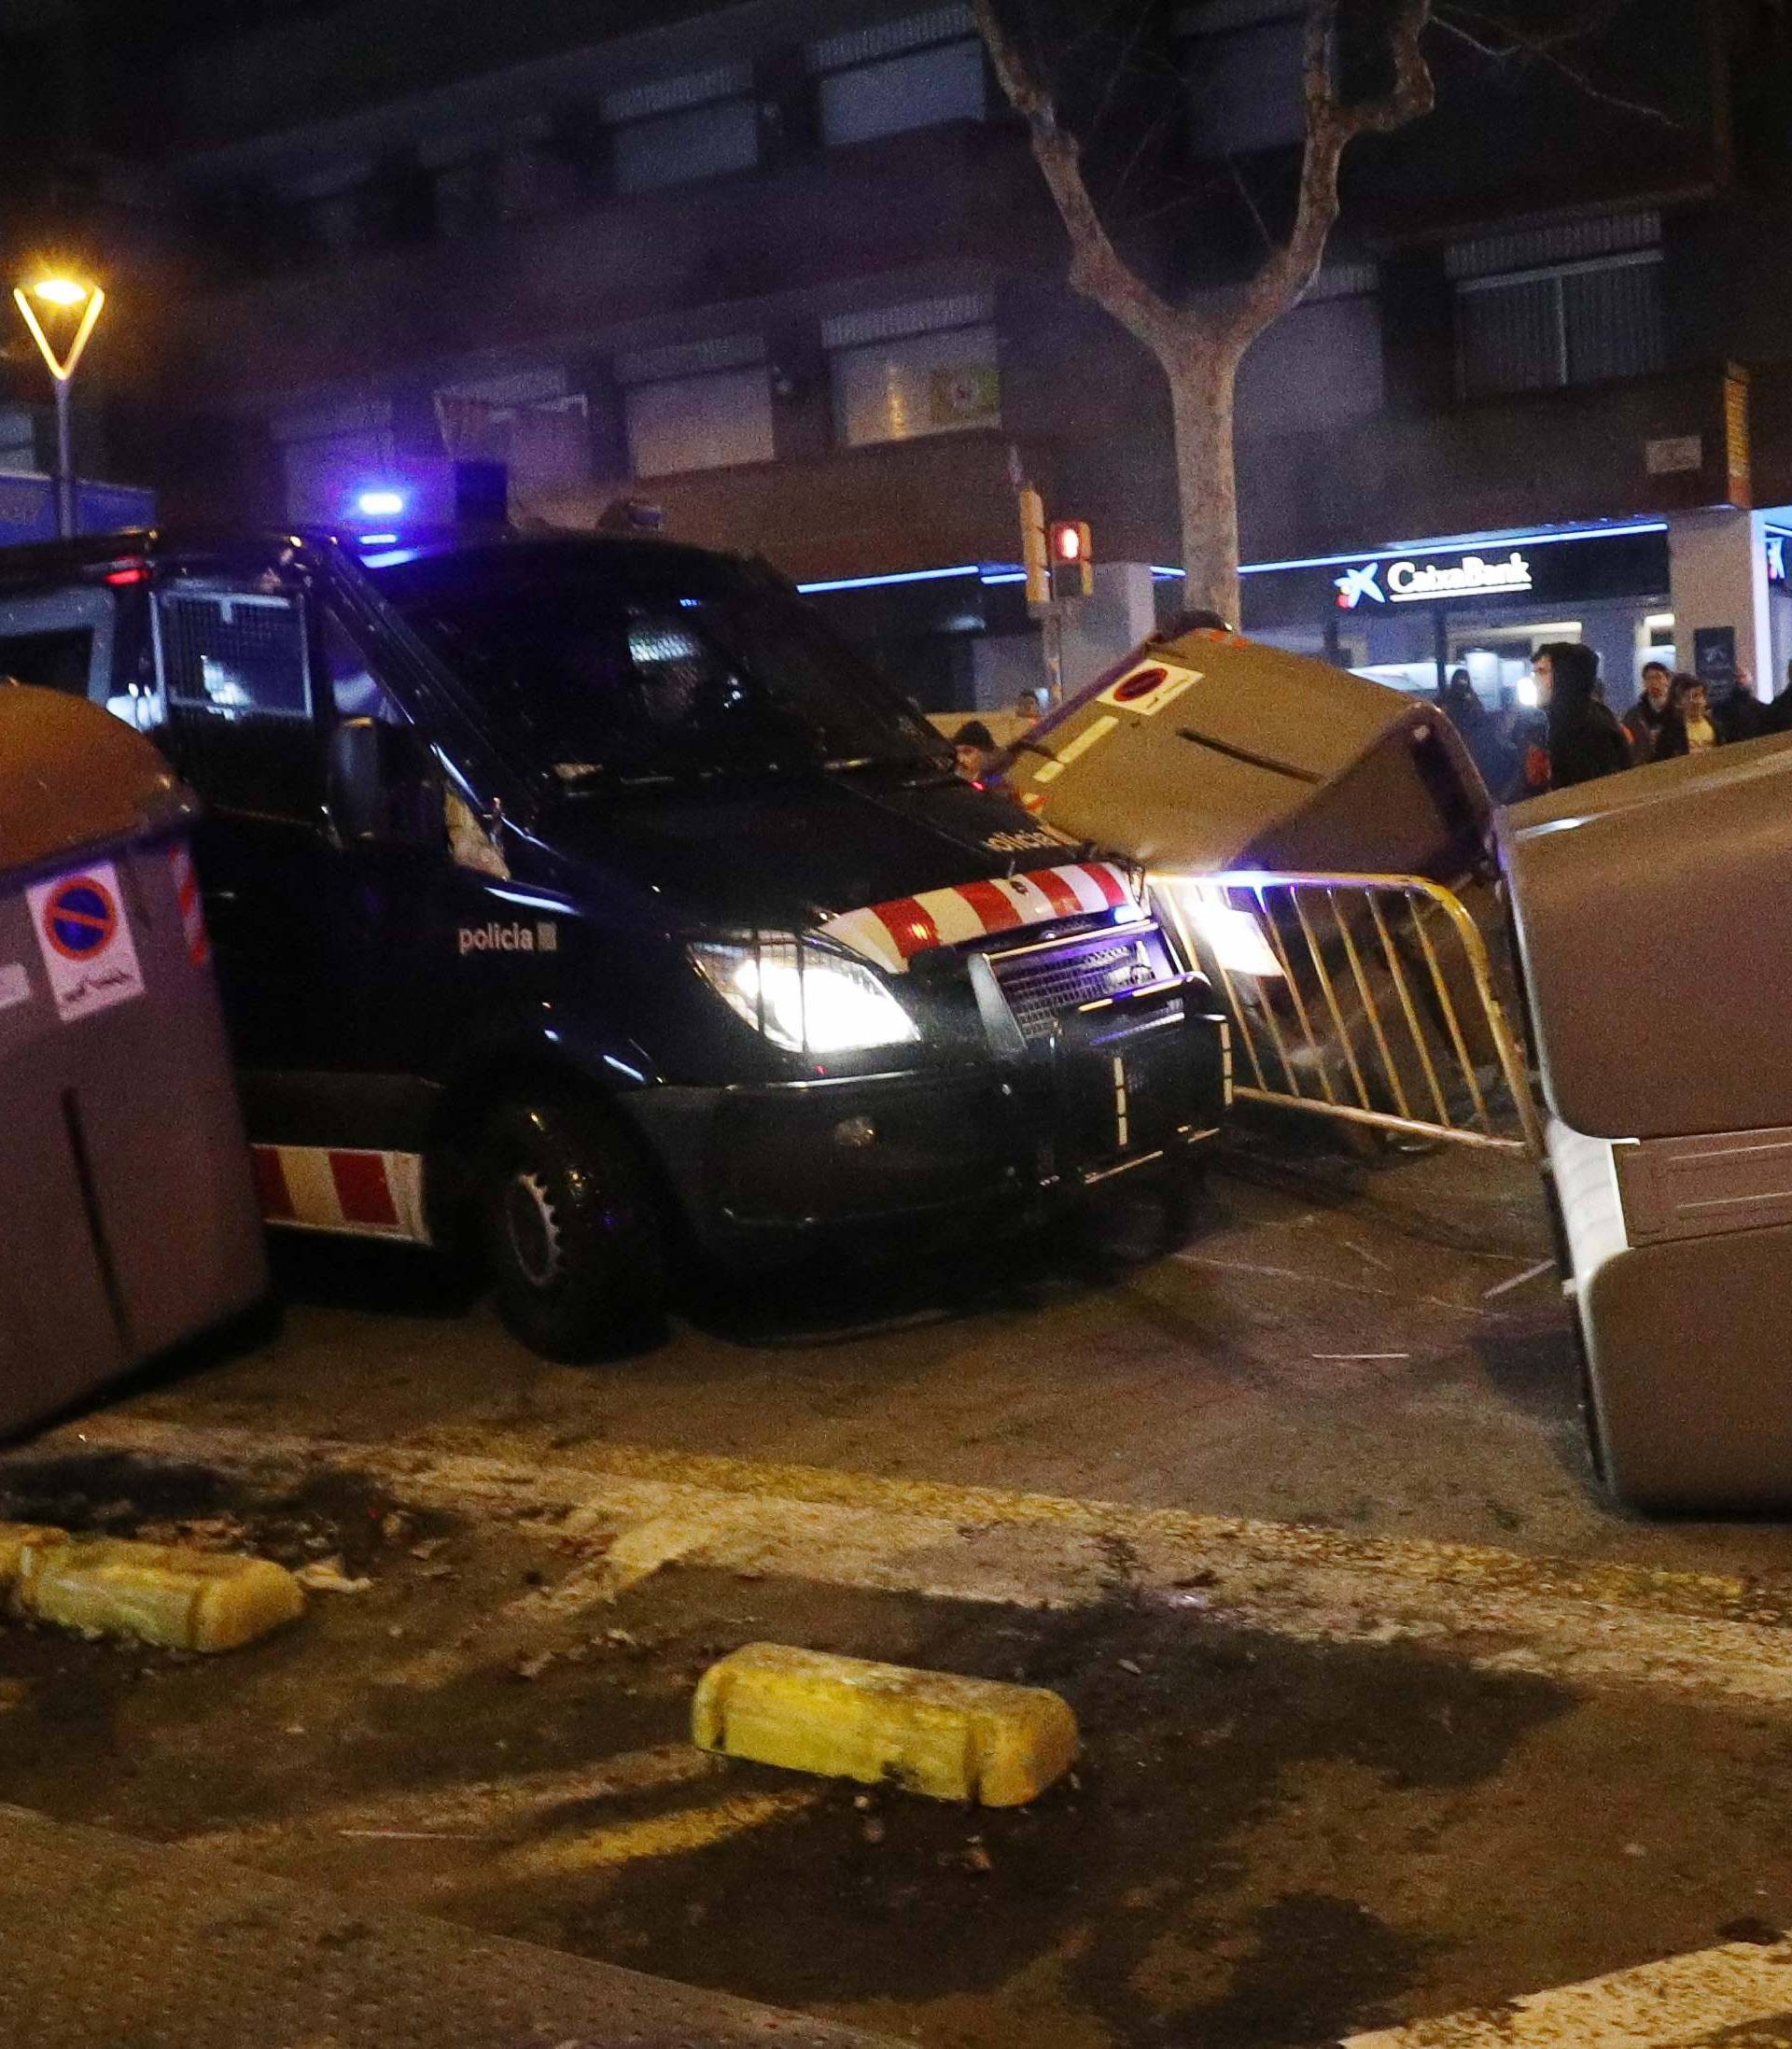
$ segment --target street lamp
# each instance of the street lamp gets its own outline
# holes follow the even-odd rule
[[[70,403],[72,380],[105,304],[105,292],[97,285],[88,286],[64,275],[50,274],[26,287],[14,287],[13,298],[52,376],[56,402],[57,453],[56,490],[58,532],[65,538],[77,531]],[[78,323],[64,354],[57,354],[33,301],[65,316],[81,308]]]

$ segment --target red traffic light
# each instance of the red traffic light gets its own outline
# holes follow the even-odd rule
[[[1066,566],[1087,562],[1091,558],[1090,529],[1086,521],[1056,521],[1051,526],[1051,551],[1054,561]]]

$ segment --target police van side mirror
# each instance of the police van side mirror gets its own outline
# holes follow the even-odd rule
[[[342,841],[396,840],[420,845],[441,835],[441,806],[436,792],[436,772],[432,755],[415,728],[363,716],[341,720],[331,735],[329,763],[328,797],[331,818]]]

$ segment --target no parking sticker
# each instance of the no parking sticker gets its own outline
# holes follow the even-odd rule
[[[62,1022],[72,1022],[143,994],[145,985],[114,864],[107,863],[39,884],[26,893],[38,947]]]
[[[1137,715],[1153,716],[1202,679],[1201,673],[1165,663],[1151,663],[1133,669],[1101,694],[1099,703],[1120,708]]]

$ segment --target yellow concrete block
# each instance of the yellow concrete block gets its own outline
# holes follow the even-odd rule
[[[20,1575],[22,1560],[27,1550],[71,1541],[69,1533],[57,1527],[21,1523],[0,1523],[0,1593],[11,1587]]]
[[[932,1798],[1009,1807],[1034,1800],[1071,1764],[1079,1749],[1075,1717],[1066,1702],[1048,1691],[917,1670],[769,1644],[745,1647],[708,1669],[698,1685],[693,1710],[693,1740],[703,1748],[750,1761],[868,1783],[890,1782]]]
[[[56,1542],[22,1544],[12,1602],[19,1613],[79,1630],[131,1637],[170,1648],[215,1652],[238,1648],[299,1617],[305,1596],[288,1570],[269,1561],[225,1553],[109,1539],[72,1539],[55,1531]]]

